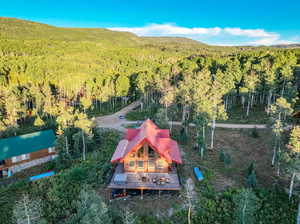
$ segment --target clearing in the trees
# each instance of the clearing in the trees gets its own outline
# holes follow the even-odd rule
[[[146,190],[181,190],[180,183],[177,172],[176,164],[182,164],[181,154],[177,142],[171,139],[169,130],[165,129],[159,129],[152,121],[148,119],[137,129],[127,129],[124,139],[120,141],[112,157],[111,162],[116,164],[116,168],[108,188],[115,189],[140,189],[141,191]]]

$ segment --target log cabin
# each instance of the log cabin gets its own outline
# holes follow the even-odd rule
[[[159,129],[152,121],[148,119],[137,129],[127,129],[124,138],[119,143],[111,159],[111,163],[116,164],[115,171],[108,187],[112,189],[140,189],[141,191],[145,189],[154,190],[181,190],[180,183],[177,172],[177,164],[182,164],[181,154],[177,142],[171,139],[169,130],[165,129]]]
[[[56,157],[55,144],[56,139],[53,130],[44,130],[46,131],[41,131],[23,135],[8,138],[0,139],[0,177],[11,176],[12,174],[31,167],[50,161]]]

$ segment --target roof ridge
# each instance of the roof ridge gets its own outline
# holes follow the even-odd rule
[[[148,118],[138,129],[137,133],[133,136],[131,136],[126,147],[125,154],[124,152],[124,157],[134,149],[145,142],[147,142],[152,147],[162,156],[169,161],[175,161],[178,163],[182,163],[178,146],[176,141],[171,138],[170,135],[169,129],[159,129],[155,123]],[[121,155],[121,147],[117,146],[117,150]],[[129,132],[129,129],[126,130]]]

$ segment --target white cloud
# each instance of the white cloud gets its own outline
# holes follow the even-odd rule
[[[225,27],[227,28],[214,27],[210,28],[196,27],[191,28],[178,26],[174,24],[151,24],[141,27],[112,27],[107,29],[118,31],[131,32],[139,36],[176,36],[185,37],[200,41],[211,44],[220,45],[266,45],[283,44],[287,44],[299,42],[299,38],[291,40],[282,40],[279,33],[272,32],[268,32],[263,29],[243,29],[236,27]]]
[[[273,38],[277,38],[278,36],[278,34],[276,33],[272,33],[264,31],[266,30],[260,29],[250,29],[232,28],[224,28],[224,31],[232,35],[238,36],[255,37],[262,37]]]
[[[286,40],[282,40],[277,38],[273,38],[271,37],[269,38],[264,38],[251,42],[250,41],[250,45],[267,45],[265,46],[274,45],[289,44],[300,43],[296,41]]]
[[[213,28],[192,28],[180,27],[175,25],[169,24],[150,24],[150,25],[142,27],[135,27],[131,28],[127,27],[119,27],[107,28],[109,29],[117,31],[122,31],[131,32],[136,34],[140,36],[153,36],[160,35],[158,36],[167,35],[216,35],[220,33],[221,29],[217,27]]]

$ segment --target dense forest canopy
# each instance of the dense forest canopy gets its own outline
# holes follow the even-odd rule
[[[106,29],[60,28],[43,24],[10,18],[0,18],[0,138],[28,132],[28,126],[32,129],[43,129],[51,127],[56,130],[59,155],[51,166],[59,172],[57,176],[33,186],[31,194],[36,194],[46,199],[43,209],[44,215],[49,223],[57,223],[64,220],[68,223],[78,223],[75,210],[82,214],[80,202],[87,198],[100,205],[101,200],[94,191],[87,189],[88,194],[81,190],[85,184],[103,186],[112,170],[109,161],[117,143],[118,135],[113,132],[105,132],[93,127],[91,118],[100,114],[112,112],[136,99],[142,99],[142,108],[152,109],[159,105],[154,118],[160,127],[168,126],[168,121],[181,120],[183,125],[180,135],[186,142],[188,122],[194,122],[196,135],[189,146],[198,148],[202,160],[205,152],[208,123],[211,127],[210,148],[214,148],[214,131],[216,122],[227,120],[230,109],[240,107],[245,117],[250,116],[254,108],[260,108],[271,123],[273,139],[273,152],[272,165],[278,167],[278,174],[284,171],[283,152],[287,143],[282,134],[288,119],[294,110],[299,109],[300,57],[300,48],[253,47],[247,46],[234,47],[212,46],[189,39],[177,37],[139,37],[131,33],[111,31]],[[261,207],[256,216],[264,224],[270,220],[283,220],[288,224],[294,214],[296,199],[291,200],[292,208],[285,194],[257,190],[255,195],[252,191],[229,190],[221,196],[214,193],[206,183],[199,208],[206,207],[194,216],[195,222],[214,223],[232,223],[233,207],[240,209],[245,199],[250,198],[254,208],[258,196]],[[0,216],[5,218],[5,223],[11,223],[12,211],[15,201],[20,200],[21,195],[14,192],[30,192],[30,183],[22,184],[20,188],[17,183],[3,189],[2,200],[9,200],[9,206],[1,205]],[[295,129],[289,144],[294,151],[287,155],[293,165],[289,166],[293,184],[298,166],[299,158],[298,136],[299,130]],[[252,186],[256,175],[251,171],[249,176]],[[98,211],[105,211],[104,217],[109,218],[106,208],[100,207]],[[253,216],[255,209],[250,209],[246,212]],[[27,196],[20,201],[30,202]],[[14,210],[22,209],[21,202]],[[42,202],[33,200],[33,206]],[[218,208],[226,210],[231,212],[219,212]],[[224,162],[229,156],[224,152]],[[291,183],[290,198],[292,194],[293,185]],[[282,214],[282,204],[286,213]],[[236,209],[237,217],[241,214]],[[65,192],[70,187],[71,191]]]
[[[237,102],[248,107],[247,114],[254,103],[266,104],[267,110],[279,95],[286,97],[293,106],[296,102],[296,69],[300,59],[300,49],[285,49],[250,47],[218,47],[210,46],[184,38],[152,37],[141,38],[133,34],[100,29],[59,28],[47,25],[26,21],[8,18],[0,18],[0,93],[1,99],[0,110],[1,121],[0,125],[2,129],[16,126],[18,120],[28,115],[35,116],[58,116],[62,104],[70,106],[80,103],[80,110],[85,110],[109,100],[113,104],[117,98],[129,96],[137,96],[141,94],[154,94],[159,97],[173,95],[172,101],[165,104],[176,103],[185,107],[196,108],[195,103],[199,99],[203,104],[204,100],[192,89],[204,85],[220,90],[219,102],[215,104],[225,105],[225,109]],[[201,83],[201,76],[208,78]],[[194,82],[199,86],[193,88]],[[17,103],[11,105],[12,101]]]

